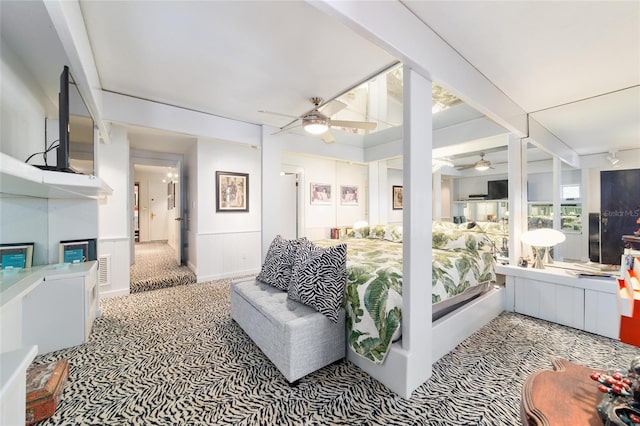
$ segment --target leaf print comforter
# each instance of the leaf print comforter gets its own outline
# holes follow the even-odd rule
[[[325,247],[343,242],[347,242],[347,281],[345,305],[349,347],[357,354],[377,364],[382,364],[393,341],[399,338],[402,313],[402,243],[377,239],[357,238],[348,238],[343,240],[327,240],[313,241],[317,246]],[[460,294],[470,287],[488,281],[495,280],[494,261],[490,253],[469,242],[460,248],[450,249],[433,249],[432,303],[436,303]]]

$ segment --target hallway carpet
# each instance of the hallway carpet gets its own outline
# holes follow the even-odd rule
[[[610,339],[513,313],[503,313],[434,364],[432,377],[415,391],[410,401],[400,398],[348,361],[335,363],[301,379],[298,387],[290,387],[278,371],[230,317],[230,289],[228,280],[179,286],[100,301],[103,314],[95,323],[88,343],[36,357],[37,364],[64,358],[69,360],[71,370],[57,412],[39,425],[379,425],[519,425],[520,390],[527,375],[539,369],[550,369],[553,357],[560,357],[594,368],[628,368],[631,358],[640,353],[640,349]]]
[[[135,244],[135,263],[130,268],[130,292],[133,293],[187,284],[196,282],[196,276],[187,266],[179,266],[176,261],[173,249],[165,242],[145,242]]]

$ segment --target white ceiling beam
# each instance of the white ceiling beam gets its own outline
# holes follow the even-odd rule
[[[471,152],[475,152],[500,147],[504,147],[508,145],[509,138],[509,134],[504,134],[486,138],[476,139],[472,140],[452,146],[445,146],[433,149],[433,158],[442,158],[454,156]]]
[[[313,6],[335,18],[417,71],[454,93],[471,106],[488,116],[519,137],[527,137],[527,127],[526,112],[508,97],[463,57],[420,20],[406,7],[398,1],[367,2],[326,0],[308,1]]]
[[[262,126],[243,122],[187,109],[110,92],[103,92],[102,96],[104,104],[104,119],[109,121],[149,128],[158,129],[188,135],[193,135],[224,140],[258,146],[261,144]]]
[[[486,117],[482,117],[442,128],[433,130],[433,149],[450,147],[453,149],[453,145],[460,144],[470,140],[474,140],[509,134],[509,131]],[[502,142],[506,145],[507,139]]]
[[[46,8],[67,56],[73,77],[90,113],[94,119],[99,131],[100,137],[104,143],[110,143],[110,138],[108,129],[102,118],[102,107],[101,86],[90,43],[86,30],[84,21],[78,1],[49,0],[44,2]]]
[[[529,116],[529,137],[525,140],[531,143],[552,155],[557,157],[562,161],[575,168],[580,168],[580,158],[577,153],[534,119]]]

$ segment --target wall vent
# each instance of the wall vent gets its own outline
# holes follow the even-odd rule
[[[102,255],[98,257],[99,264],[99,268],[98,272],[99,278],[99,285],[102,286],[111,285],[111,266],[110,268],[111,260],[111,255],[109,254],[107,255]]]

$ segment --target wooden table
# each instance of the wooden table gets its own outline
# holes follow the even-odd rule
[[[596,406],[600,402],[602,394],[598,391],[598,384],[590,378],[591,373],[597,370],[581,366],[563,359],[557,359],[552,362],[555,370],[542,370],[532,374],[525,381],[522,391],[521,414],[522,424],[529,426],[546,426],[585,425],[602,426],[603,423],[597,412]]]

